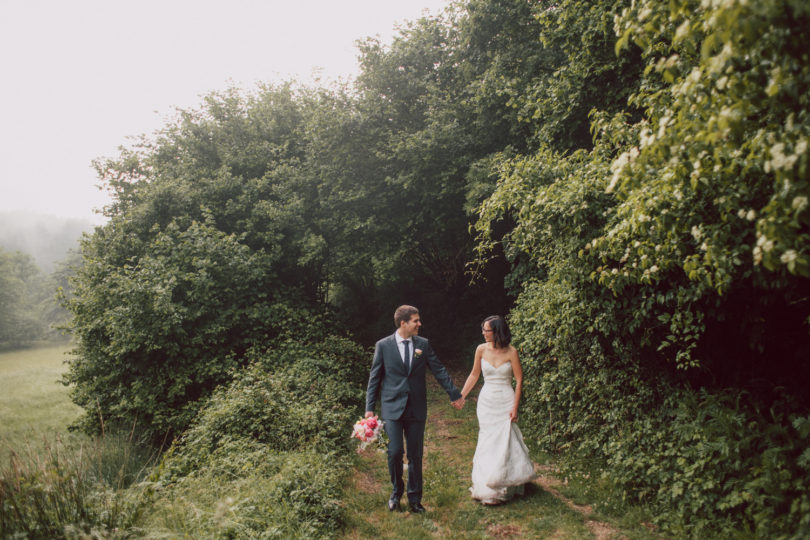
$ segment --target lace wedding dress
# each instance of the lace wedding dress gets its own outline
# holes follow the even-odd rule
[[[477,414],[479,425],[479,436],[473,461],[471,494],[473,498],[485,504],[495,504],[509,500],[514,496],[523,494],[524,484],[535,479],[534,469],[520,430],[516,423],[510,422],[509,413],[514,403],[514,390],[512,386],[512,369],[509,361],[496,368],[482,358],[482,371],[484,378],[484,384],[478,397]]]

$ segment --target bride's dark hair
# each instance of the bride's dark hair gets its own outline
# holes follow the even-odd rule
[[[482,329],[483,329],[485,323],[489,322],[491,330],[493,331],[493,340],[496,348],[504,348],[510,345],[511,339],[511,334],[505,320],[500,316],[494,315],[487,318],[481,323]]]

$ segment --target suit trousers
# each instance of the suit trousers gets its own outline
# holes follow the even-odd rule
[[[410,410],[410,406],[406,406],[405,413],[397,420],[385,419],[385,428],[389,438],[388,451],[388,465],[392,486],[392,498],[399,500],[404,491],[403,472],[403,456],[407,447],[408,468],[407,491],[408,501],[412,504],[421,502],[423,489],[422,467],[425,421],[414,418]]]

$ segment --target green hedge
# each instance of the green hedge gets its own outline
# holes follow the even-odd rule
[[[154,475],[157,496],[147,529],[197,537],[250,538],[322,538],[334,536],[341,528],[343,513],[338,503],[343,478],[351,468],[351,426],[361,412],[368,357],[360,346],[344,338],[330,337],[321,342],[312,344],[285,342],[253,359],[253,364],[238,373],[231,384],[216,391],[187,432],[167,453]]]

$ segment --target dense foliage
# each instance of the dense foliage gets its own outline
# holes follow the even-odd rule
[[[321,342],[305,345],[298,342],[287,342],[259,357],[228,385],[217,391],[179,442],[169,451],[155,474],[155,508],[176,505],[169,513],[181,523],[167,522],[158,510],[151,527],[169,527],[172,533],[196,537],[326,538],[334,536],[341,527],[343,512],[338,502],[343,478],[349,469],[350,427],[361,412],[367,361],[364,349],[346,339],[330,337]],[[212,510],[200,515],[200,507]]]
[[[360,43],[362,73],[353,86],[309,89],[291,84],[209,95],[198,110],[183,111],[164,129],[96,167],[114,196],[106,225],[84,240],[74,295],[66,299],[78,343],[66,382],[73,385],[75,400],[87,409],[86,428],[135,423],[155,439],[180,438],[161,468],[159,497],[199,498],[200,486],[230,480],[201,504],[212,510],[202,518],[190,511],[181,525],[164,527],[205,535],[224,526],[233,536],[263,531],[258,515],[273,514],[288,499],[303,529],[283,524],[277,534],[323,534],[341,518],[332,501],[330,459],[347,451],[338,435],[351,418],[364,373],[360,348],[338,337],[350,334],[366,347],[390,329],[392,307],[407,302],[422,307],[426,333],[447,353],[470,355],[482,316],[508,310],[525,366],[523,429],[574,473],[590,473],[604,506],[639,503],[649,506],[666,532],[694,538],[746,530],[758,536],[800,536],[810,531],[810,406],[805,389],[810,382],[808,130],[807,6],[797,0],[562,1],[548,2],[469,0],[444,15],[411,23],[389,47],[371,39]],[[228,490],[244,493],[237,511],[224,502]],[[275,494],[265,501],[252,497],[257,490]]]
[[[605,1],[583,12],[563,1],[545,18],[574,18],[589,29],[605,29],[605,13],[615,9],[614,45],[621,57],[641,55],[646,69],[636,81],[626,81],[633,90],[627,110],[612,115],[595,102],[591,113],[594,149],[563,154],[554,145],[504,160],[497,190],[482,206],[479,249],[485,254],[500,242],[513,265],[512,280],[521,295],[511,316],[527,369],[526,412],[533,434],[547,449],[561,453],[572,471],[600,470],[608,485],[619,488],[618,499],[603,494],[603,503],[634,501],[650,505],[661,524],[678,535],[701,536],[748,530],[760,537],[806,535],[810,528],[808,519],[810,476],[807,387],[810,380],[808,277],[808,181],[806,161],[808,66],[804,45],[808,9],[796,2],[641,2],[623,7]],[[514,226],[500,236],[495,226],[500,219],[514,220]],[[571,70],[576,71],[578,50],[570,47]],[[564,27],[548,25],[551,34],[568,33]]]

